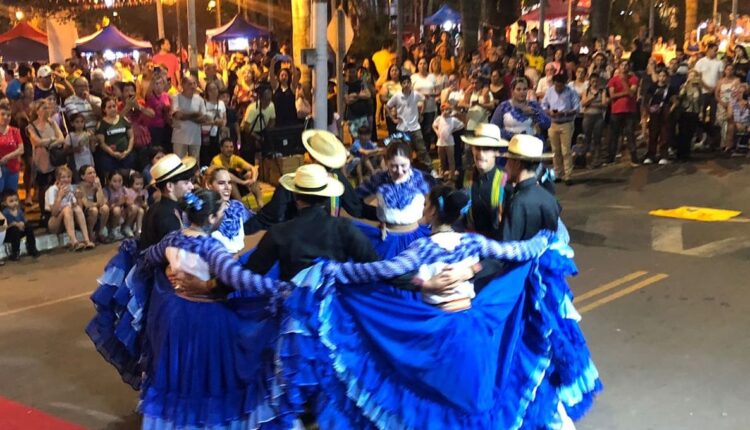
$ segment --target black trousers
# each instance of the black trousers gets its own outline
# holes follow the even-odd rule
[[[684,112],[679,116],[678,129],[679,129],[677,139],[677,158],[683,160],[689,159],[691,154],[691,148],[692,142],[695,132],[699,125],[699,113]]]
[[[22,230],[15,226],[9,227],[6,232],[5,243],[9,243],[11,246],[11,255],[18,255],[20,252],[20,242],[23,237],[26,237],[26,244],[27,252],[31,254],[37,251],[35,238],[33,229],[27,222]]]

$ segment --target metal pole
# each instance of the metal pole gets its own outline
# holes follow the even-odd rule
[[[540,0],[539,13],[539,38],[538,42],[543,51],[542,52],[546,49],[545,38],[545,21],[546,15],[545,17],[546,7],[546,0]]]
[[[316,53],[316,57],[314,71],[315,78],[313,115],[315,128],[324,130],[327,129],[327,81],[328,77],[327,32],[327,11],[328,5],[327,0],[315,0],[313,12],[314,44]]]
[[[164,22],[163,11],[163,7],[162,0],[155,0],[156,5],[157,23],[157,28],[158,38],[161,39],[165,37]]]
[[[649,39],[654,40],[655,24],[655,6],[656,8],[655,0],[650,0],[649,11]]]
[[[182,26],[181,13],[180,4],[180,0],[176,0],[175,3],[176,13],[177,25],[177,29],[176,44],[177,54],[181,64],[182,59],[181,55],[182,47],[182,41],[181,36]]]
[[[402,4],[402,0],[392,0],[396,2],[396,9],[397,13],[396,17],[397,21],[397,56],[399,65],[402,65],[404,60],[403,55],[403,45],[404,25],[404,21]]]
[[[337,59],[336,68],[337,90],[337,111],[341,116],[343,113],[345,108],[344,103],[344,95],[343,90],[344,86],[343,77],[343,68],[344,58],[346,54],[345,27],[345,12],[343,8],[343,3],[341,0],[336,11],[337,27]],[[339,138],[343,141],[344,136],[343,127],[339,129]]]
[[[196,21],[195,0],[187,0],[187,10],[188,32],[188,52],[189,66],[191,71],[197,69],[198,66],[197,61],[197,36]]]
[[[215,5],[216,13],[216,25],[217,27],[221,27],[221,0],[216,0],[216,7]]]
[[[712,15],[714,23],[718,23],[718,0],[714,0],[713,3],[713,13]]]
[[[573,8],[573,4],[574,0],[568,0],[567,17],[567,43],[569,50],[572,45],[572,28]]]
[[[731,28],[732,34],[735,38],[736,37],[736,33],[734,33],[736,29],[737,25],[738,15],[738,0],[732,0],[731,12],[732,16],[731,23]]]

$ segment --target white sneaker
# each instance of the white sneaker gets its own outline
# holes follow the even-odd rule
[[[661,165],[665,165],[669,164],[669,160],[665,158],[663,158],[659,160],[658,164]]]
[[[100,237],[108,238],[110,233],[107,227],[102,227],[104,228],[100,229],[99,234]]]
[[[122,231],[125,237],[129,238],[133,238],[134,236],[134,234],[131,228],[132,227],[127,226],[123,228]]]
[[[113,240],[118,241],[124,239],[124,236],[122,235],[120,227],[116,227],[113,231],[112,236]]]
[[[653,164],[653,160],[650,158],[646,158],[643,162],[644,165],[648,165]]]
[[[437,171],[433,169],[431,172],[431,176],[436,179],[439,179],[440,177],[440,176],[437,172]]]

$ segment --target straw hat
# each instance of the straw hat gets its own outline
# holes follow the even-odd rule
[[[299,167],[295,173],[285,174],[280,178],[279,183],[286,189],[294,193],[301,194],[330,197],[334,197],[342,195],[344,191],[344,186],[338,179],[330,177],[326,169],[322,165],[316,164],[308,164]]]
[[[508,147],[508,151],[501,155],[506,158],[533,161],[540,161],[550,159],[553,157],[553,153],[544,153],[543,150],[544,146],[543,141],[536,137],[531,135],[526,135],[521,134],[513,136]]]
[[[347,157],[347,151],[343,144],[334,134],[324,130],[307,130],[302,133],[302,142],[305,148],[316,161],[329,168],[336,169],[341,168],[345,164]]]
[[[501,137],[501,133],[499,127],[493,124],[487,123],[479,123],[474,130],[474,136],[462,136],[462,141],[469,145],[484,147],[492,147],[499,148],[508,146],[508,142]]]
[[[181,159],[175,154],[171,153],[166,155],[159,160],[155,165],[151,167],[150,172],[152,179],[151,185],[169,181],[173,182],[190,179],[193,175],[193,172],[197,162],[195,158],[188,156]]]

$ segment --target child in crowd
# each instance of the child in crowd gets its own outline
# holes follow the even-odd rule
[[[151,168],[166,154],[164,149],[160,146],[157,145],[150,147],[149,156],[148,155],[149,164],[145,166],[142,172],[142,175],[144,179],[144,184],[148,185],[151,184],[152,179],[150,172]],[[160,191],[155,187],[151,187],[148,189],[149,195],[149,199],[148,203],[152,204],[160,199]]]
[[[347,171],[350,176],[356,170],[359,183],[364,182],[364,171],[366,170],[368,176],[372,175],[379,169],[384,167],[383,157],[377,155],[381,152],[376,143],[370,140],[371,129],[367,126],[363,126],[358,129],[358,138],[354,140],[350,147],[347,165]]]
[[[71,184],[73,173],[67,166],[60,166],[55,171],[55,184],[49,187],[45,193],[45,210],[50,213],[48,228],[51,234],[58,234],[64,228],[70,241],[70,251],[80,251],[84,249],[92,249],[96,246],[90,239],[85,217],[82,207],[75,196],[75,192]],[[83,235],[83,242],[79,242],[75,233],[76,224]]]
[[[2,211],[7,228],[6,232],[5,243],[11,244],[11,251],[9,256],[9,260],[16,261],[20,259],[20,243],[22,237],[26,237],[26,249],[28,254],[35,258],[39,256],[33,229],[26,221],[24,211],[19,204],[19,199],[16,193],[6,193],[3,197],[3,207]]]
[[[132,238],[134,234],[131,227],[134,217],[132,217],[128,206],[123,174],[119,170],[114,170],[108,174],[105,192],[111,213],[110,220],[110,239],[117,241],[121,240],[125,237]]]
[[[454,116],[454,112],[450,103],[444,103],[441,108],[443,113],[434,120],[432,126],[437,136],[437,148],[440,161],[440,174],[445,180],[450,181],[454,180],[459,173],[456,169],[454,145],[455,147],[454,133],[464,128],[465,124]]]
[[[129,185],[126,189],[126,197],[128,208],[128,212],[131,216],[134,215],[133,233],[136,238],[140,237],[142,227],[143,217],[148,208],[148,193],[145,187],[143,175],[132,170],[129,177]]]
[[[750,90],[745,90],[739,94],[733,104],[733,121],[729,124],[731,132],[727,134],[733,139],[734,151],[733,156],[739,156],[746,155],[741,152],[747,149],[750,137]],[[748,151],[746,156],[750,157],[750,151]]]
[[[91,132],[85,129],[85,120],[82,114],[77,113],[70,116],[69,121],[72,128],[65,140],[65,149],[73,153],[75,168],[77,174],[83,166],[94,166],[93,151],[95,150],[97,142]]]
[[[96,229],[98,226],[98,242],[107,244],[109,236],[108,226],[110,211],[100,180],[96,173],[94,166],[90,165],[82,165],[78,172],[81,179],[76,188],[76,197],[83,209],[89,231],[89,237],[93,240],[96,236]]]

